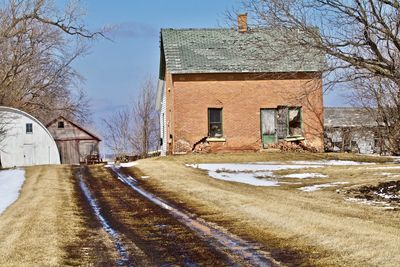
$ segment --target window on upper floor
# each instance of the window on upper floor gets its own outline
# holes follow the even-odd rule
[[[64,121],[59,121],[58,124],[58,128],[64,128]]]
[[[31,123],[26,123],[26,133],[29,134],[33,133],[33,124]]]

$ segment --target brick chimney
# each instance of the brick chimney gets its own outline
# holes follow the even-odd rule
[[[247,13],[243,14],[239,14],[238,17],[238,32],[243,33],[247,32],[248,28],[247,23]]]

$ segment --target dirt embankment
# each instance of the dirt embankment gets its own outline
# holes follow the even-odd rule
[[[115,231],[119,233],[122,242],[129,255],[129,262],[135,266],[169,266],[173,265],[186,266],[231,266],[235,263],[229,258],[225,252],[217,251],[205,241],[184,225],[179,222],[175,219],[165,210],[144,198],[115,178],[109,170],[99,166],[87,168],[84,174],[84,180],[101,209],[102,214]]]

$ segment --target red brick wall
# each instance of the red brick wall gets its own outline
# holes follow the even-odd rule
[[[196,74],[182,75],[167,75],[167,119],[169,126],[169,133],[174,137],[170,140],[172,152],[183,152],[189,150],[193,145],[208,134],[208,108],[223,108],[223,134],[226,139],[225,142],[210,143],[212,150],[261,150],[260,117],[260,108],[275,108],[279,105],[302,106],[303,129],[307,142],[319,149],[323,149],[323,108],[322,83],[319,75],[315,80],[315,74],[270,74],[266,75],[254,74]]]

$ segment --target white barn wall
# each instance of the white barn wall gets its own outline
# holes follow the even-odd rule
[[[5,168],[17,166],[25,166],[47,164],[60,164],[60,158],[58,149],[54,140],[50,133],[42,123],[32,116],[24,112],[17,109],[6,107],[0,107],[0,113],[1,123],[6,125],[7,132],[5,137],[1,144],[0,158],[2,167]],[[33,129],[33,133],[26,133],[26,123],[32,123]]]

